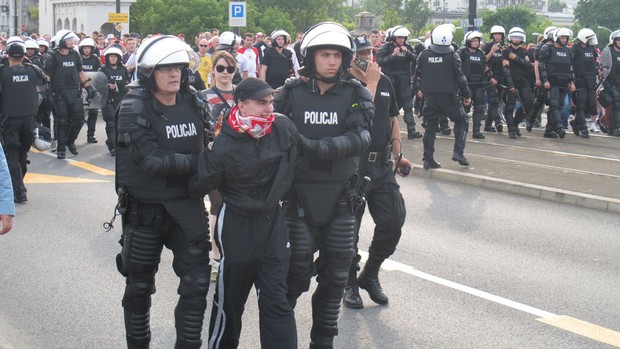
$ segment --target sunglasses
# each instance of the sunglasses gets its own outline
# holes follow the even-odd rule
[[[221,73],[225,71],[226,69],[227,73],[232,74],[235,72],[235,68],[232,66],[228,66],[226,67],[222,65],[218,65],[215,67],[217,72]]]
[[[199,45],[201,47],[208,47],[208,45],[201,45],[203,44]]]

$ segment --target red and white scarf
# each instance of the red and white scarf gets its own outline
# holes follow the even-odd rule
[[[271,113],[269,117],[253,116],[241,116],[237,106],[232,107],[228,121],[232,129],[239,133],[244,132],[256,139],[263,137],[271,132],[273,121],[275,120],[275,116]]]

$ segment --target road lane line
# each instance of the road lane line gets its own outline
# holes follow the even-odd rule
[[[578,319],[567,316],[557,316],[549,318],[541,318],[536,320],[564,330],[608,344],[616,347],[620,347],[620,333],[612,330],[589,323]]]
[[[620,348],[620,332],[609,329],[581,320],[564,315],[559,315],[549,312],[499,296],[464,285],[420,271],[410,266],[388,259],[382,264],[382,268],[389,271],[398,271],[447,287],[499,304],[530,314],[536,316],[538,321],[594,340],[615,346]],[[363,261],[367,259],[368,253],[363,251],[359,251]]]
[[[104,176],[114,176],[116,172],[100,167],[84,162],[76,161],[71,159],[67,159],[68,163],[73,166],[98,174]]]
[[[75,177],[59,176],[55,175],[39,174],[28,172],[24,178],[24,183],[29,184],[33,184],[68,183],[97,183],[108,182],[110,181],[104,180],[88,179]]]
[[[10,344],[5,338],[0,335],[0,349],[15,349],[15,347]]]

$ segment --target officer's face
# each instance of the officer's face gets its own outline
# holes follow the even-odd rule
[[[86,56],[89,56],[90,55],[92,51],[92,47],[88,46],[83,46],[85,47],[82,47],[83,54]]]
[[[492,33],[493,40],[496,42],[501,42],[502,38],[503,38],[503,34],[499,33],[494,33],[493,35]]]
[[[396,45],[400,46],[404,45],[405,41],[406,38],[404,37],[396,37],[395,40]]]
[[[33,56],[35,53],[36,49],[32,48],[28,48],[26,54],[29,57]]]
[[[559,41],[561,45],[566,45],[568,40],[568,37],[564,36],[560,36],[562,37],[559,37]]]
[[[154,74],[156,89],[158,93],[167,94],[173,94],[177,93],[180,89],[181,77],[181,66],[168,66],[155,69]]]
[[[342,64],[342,54],[340,50],[332,49],[321,49],[316,52],[314,57],[315,63],[315,68],[317,76],[321,78],[331,78],[337,75],[339,71]]]
[[[118,64],[119,58],[116,54],[111,54],[107,56],[107,59],[110,64],[110,65],[114,65]]]
[[[480,39],[476,38],[475,38],[471,40],[471,47],[477,49],[480,45]]]
[[[372,62],[373,60],[373,58],[372,49],[366,49],[368,50],[357,51],[356,55],[361,58],[367,61],[368,62]]]
[[[282,36],[280,36],[275,39],[276,43],[279,46],[277,47],[282,47],[285,43],[285,38]]]
[[[241,116],[247,117],[248,116],[255,116],[267,118],[273,113],[273,96],[270,94],[258,100],[249,99],[238,102],[238,106]]]
[[[620,38],[616,38],[615,40],[614,38],[614,46],[619,49],[620,49]]]

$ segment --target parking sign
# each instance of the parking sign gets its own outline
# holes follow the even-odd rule
[[[246,27],[246,2],[229,2],[229,27]]]

